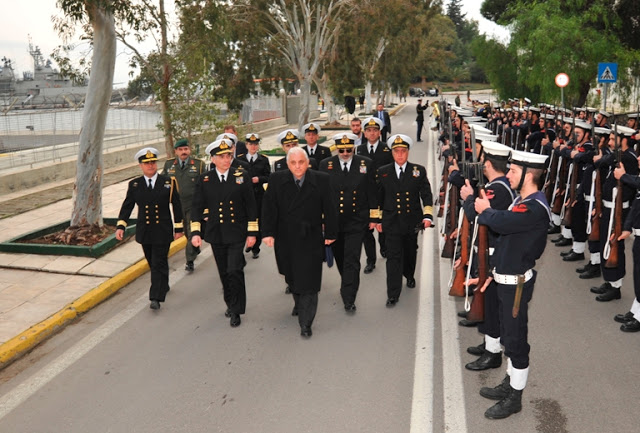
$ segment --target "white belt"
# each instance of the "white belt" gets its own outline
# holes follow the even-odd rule
[[[637,237],[640,236],[640,229],[633,228],[635,229],[631,230],[633,231],[633,235]]]
[[[588,202],[593,202],[595,199],[595,197],[591,195],[584,194],[584,200]]]
[[[489,247],[489,255],[493,255],[495,250],[495,248],[491,247]],[[474,245],[474,250],[477,254],[478,250],[478,247]]]
[[[494,272],[493,275],[494,280],[499,284],[508,285],[517,285],[517,275],[509,275],[499,274]],[[526,282],[532,278],[533,274],[532,268],[524,273],[525,281]]]
[[[612,201],[602,200],[602,202],[606,208],[610,209],[614,209],[615,207],[615,202]],[[627,202],[623,202],[623,209],[625,209],[629,208],[629,201],[625,201]]]

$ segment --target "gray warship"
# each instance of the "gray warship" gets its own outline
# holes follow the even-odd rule
[[[3,57],[0,73],[0,105],[4,110],[21,108],[28,109],[39,108],[72,107],[82,104],[87,93],[88,78],[79,83],[63,75],[52,66],[51,60],[45,60],[39,47],[34,45],[29,37],[29,51],[34,63],[33,71],[23,72],[22,79],[16,78],[10,59]]]

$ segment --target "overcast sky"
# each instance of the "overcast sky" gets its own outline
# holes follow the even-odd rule
[[[5,57],[11,59],[17,77],[21,78],[24,71],[29,71],[33,69],[33,62],[28,52],[28,39],[30,35],[35,46],[39,46],[45,58],[49,58],[54,48],[62,43],[53,28],[51,17],[60,13],[56,6],[56,0],[0,0],[0,10],[3,10],[3,19],[0,25],[0,58]],[[506,40],[507,36],[505,29],[481,17],[479,11],[482,0],[462,0],[463,12],[469,18],[478,20],[480,32],[492,35],[501,40]],[[128,56],[123,47],[119,44],[114,81],[114,87],[125,87],[129,79]],[[85,52],[88,46],[84,45]],[[446,5],[449,0],[445,0]]]

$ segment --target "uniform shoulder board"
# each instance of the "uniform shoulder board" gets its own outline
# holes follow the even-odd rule
[[[389,148],[385,146],[383,149],[383,152],[389,152],[390,151]]]
[[[242,170],[237,170],[232,174],[235,176],[242,176],[243,172]]]

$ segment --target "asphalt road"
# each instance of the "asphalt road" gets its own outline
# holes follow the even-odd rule
[[[521,413],[501,421],[486,420],[482,413],[493,403],[477,395],[481,386],[498,384],[504,375],[504,368],[479,373],[467,371],[462,365],[474,359],[464,349],[481,341],[475,329],[459,328],[455,314],[464,304],[447,296],[448,261],[438,258],[438,229],[420,235],[418,288],[404,289],[397,307],[386,309],[384,258],[372,274],[362,276],[356,315],[345,314],[338,292],[338,270],[325,268],[318,312],[310,341],[300,338],[297,319],[291,316],[292,298],[284,293],[284,280],[276,273],[273,251],[264,246],[259,260],[247,259],[248,307],[241,326],[233,330],[225,317],[221,289],[210,251],[203,252],[193,275],[185,275],[181,253],[170,260],[172,289],[165,304],[157,313],[147,308],[148,275],[144,276],[0,374],[0,432],[413,432],[637,432],[637,416],[633,407],[638,397],[638,373],[634,364],[640,355],[639,335],[622,334],[612,317],[629,309],[633,298],[630,272],[623,286],[623,299],[606,304],[596,303],[588,290],[590,283],[578,279],[573,265],[559,261],[559,249],[550,243],[537,267],[539,274],[530,311],[531,370]],[[436,179],[431,142],[414,145],[409,161],[424,164]],[[415,137],[411,104],[393,118],[393,130]]]

